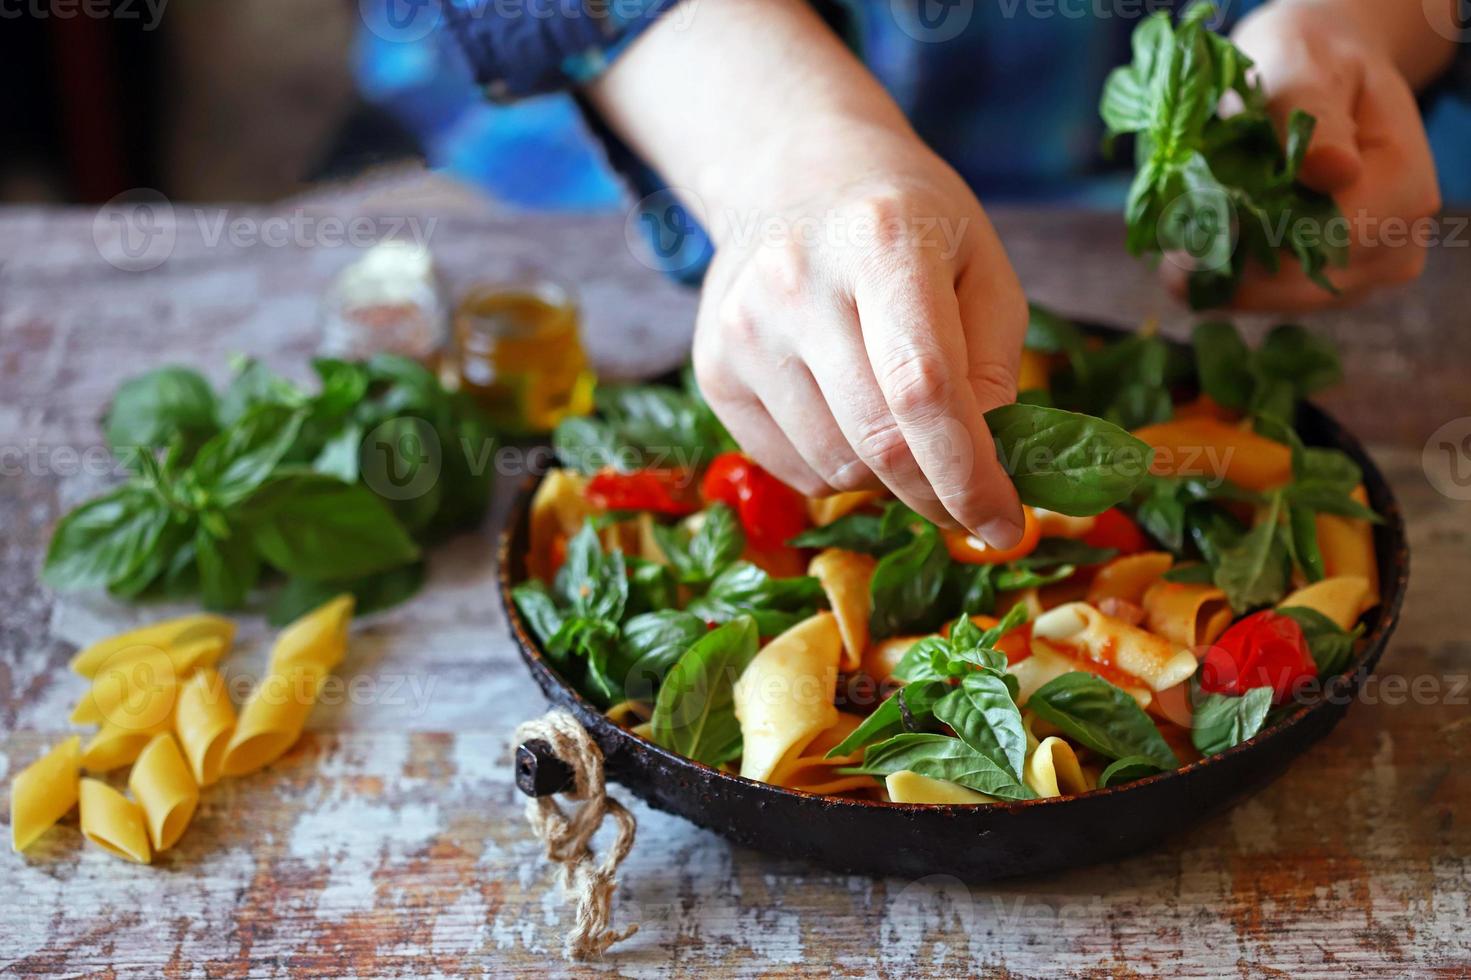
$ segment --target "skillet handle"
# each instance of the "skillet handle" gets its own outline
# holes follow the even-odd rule
[[[571,768],[553,753],[550,745],[544,739],[530,739],[517,746],[515,762],[515,782],[518,789],[528,797],[542,797],[556,794],[572,788],[574,784],[574,774]]]

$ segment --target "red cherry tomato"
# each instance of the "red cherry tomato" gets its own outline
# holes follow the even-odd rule
[[[1240,695],[1252,688],[1266,686],[1273,688],[1275,705],[1290,699],[1296,686],[1306,679],[1317,676],[1317,669],[1301,627],[1290,617],[1268,610],[1244,618],[1231,626],[1207,651],[1201,675],[1201,688],[1207,692]]]
[[[1091,529],[1081,537],[1090,547],[1115,549],[1122,556],[1147,550],[1149,543],[1143,532],[1132,519],[1116,508],[1111,508],[1097,516]]]
[[[693,473],[684,469],[660,469],[648,468],[625,473],[612,470],[602,470],[589,479],[585,491],[586,498],[597,507],[613,511],[647,511],[674,516],[689,515],[700,508]]]
[[[787,541],[807,528],[809,522],[805,498],[740,453],[726,453],[716,457],[706,472],[701,489],[706,502],[724,502],[736,512],[751,546],[760,551],[775,551],[785,545]]]
[[[949,530],[942,532],[943,540],[952,558],[957,562],[965,564],[1004,564],[1026,556],[1036,549],[1042,537],[1041,524],[1032,507],[1023,506],[1024,523],[1023,534],[1017,544],[1007,549],[994,549],[984,541],[963,530]]]

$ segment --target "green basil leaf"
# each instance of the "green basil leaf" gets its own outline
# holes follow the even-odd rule
[[[118,388],[105,421],[105,433],[108,444],[121,455],[133,450],[164,447],[175,435],[182,435],[187,443],[196,447],[216,431],[216,403],[210,384],[196,371],[171,365],[128,380]]]
[[[295,578],[289,579],[276,593],[267,610],[268,623],[275,626],[284,626],[335,597],[350,592],[355,598],[355,615],[362,616],[383,610],[408,600],[422,588],[426,575],[425,562],[419,561],[360,578],[342,581],[322,582]]]
[[[1296,324],[1282,324],[1272,328],[1257,352],[1262,371],[1268,375],[1290,381],[1300,397],[1340,384],[1343,379],[1343,371],[1337,351],[1331,343]],[[1307,117],[1310,126],[1312,117]]]
[[[628,580],[622,554],[616,549],[604,554],[598,535],[588,523],[568,543],[567,557],[556,578],[556,591],[562,602],[578,616],[617,623],[622,618],[628,597]]]
[[[887,775],[905,769],[924,776],[953,782],[978,792],[1006,800],[1034,799],[1036,794],[1004,765],[977,751],[961,739],[943,735],[924,733],[903,733],[866,748],[863,765],[854,771],[875,775]]]
[[[1272,704],[1274,693],[1272,687],[1256,687],[1239,697],[1220,694],[1202,694],[1195,705],[1192,726],[1192,742],[1201,753],[1208,756],[1222,752],[1254,736],[1260,731]]]
[[[902,546],[910,540],[910,534],[906,521],[915,515],[903,504],[891,504],[880,514],[857,512],[848,514],[824,526],[811,528],[791,539],[788,543],[795,547],[820,549],[825,548],[838,548],[880,557]]]
[[[628,597],[625,615],[630,615],[657,610],[675,608],[678,603],[678,585],[669,566],[634,557],[626,557],[625,561],[629,580]]]
[[[613,670],[629,700],[652,701],[669,670],[686,651],[709,632],[704,621],[687,612],[667,608],[631,617],[622,627],[619,654]]]
[[[1204,563],[1193,562],[1175,566],[1168,570],[1162,577],[1167,581],[1183,584],[1214,584],[1214,572],[1210,566]]]
[[[1309,582],[1321,581],[1326,575],[1324,562],[1318,542],[1315,513],[1311,507],[1298,503],[1292,503],[1288,508],[1290,539],[1294,560]]]
[[[741,730],[734,708],[733,685],[758,651],[757,623],[749,617],[738,617],[705,635],[686,650],[666,675],[655,702],[651,728],[654,742],[691,759],[714,767],[740,754]]]
[[[814,613],[819,603],[825,601],[825,595],[817,579],[805,576],[775,579],[753,564],[742,561],[730,565],[715,578],[706,594],[691,600],[686,610],[707,621],[721,623],[742,617],[750,617],[756,622],[760,636],[771,637],[778,635]]]
[[[1071,672],[1058,677],[1039,688],[1026,703],[1027,709],[1062,730],[1069,738],[1110,759],[1120,759],[1135,756],[1147,759],[1161,770],[1179,768],[1178,760],[1150,719],[1129,694],[1099,677],[1081,672]]]
[[[1202,391],[1218,404],[1230,409],[1245,410],[1251,401],[1257,382],[1253,367],[1253,355],[1234,325],[1228,322],[1212,321],[1196,325],[1192,339],[1196,369]]]
[[[1082,333],[1074,323],[1062,316],[1035,303],[1029,303],[1029,322],[1024,345],[1026,349],[1049,354],[1062,354],[1066,356],[1074,373],[1081,377],[1087,375],[1087,344]]]
[[[229,610],[241,607],[259,577],[260,561],[249,532],[237,528],[226,538],[217,538],[201,527],[194,536],[195,558],[198,567],[200,596],[205,609],[218,610]]]
[[[1361,626],[1351,632],[1343,630],[1331,619],[1314,609],[1303,607],[1280,607],[1276,611],[1295,620],[1302,629],[1317,667],[1319,677],[1326,678],[1342,673],[1353,659],[1356,641],[1362,633]]]
[[[1024,780],[1023,769],[1027,748],[1027,737],[1020,712],[1012,699],[1012,694],[1000,675],[984,670],[971,672],[963,678],[960,685],[937,702],[934,707],[935,718],[950,726],[963,741],[979,753],[987,756],[1007,770],[1019,783]]]
[[[1214,565],[1214,580],[1216,585],[1225,591],[1234,612],[1242,614],[1260,606],[1273,604],[1285,594],[1290,584],[1290,562],[1278,518],[1281,507],[1281,495],[1274,495],[1272,502],[1263,517],[1235,543],[1223,549]]]
[[[553,434],[553,447],[560,464],[585,476],[589,476],[619,461],[622,455],[622,447],[618,435],[610,424],[586,417],[571,417],[559,423]],[[641,454],[630,459],[623,468],[635,468],[642,460]]]
[[[700,586],[711,581],[740,557],[745,548],[745,535],[733,510],[724,503],[715,503],[706,510],[697,530],[691,535],[683,524],[667,525],[654,524],[653,531],[656,542],[677,571],[679,579],[684,584]]]
[[[921,731],[932,725],[935,719],[934,705],[953,689],[949,683],[937,679],[906,684],[887,698],[846,738],[826,754],[825,758],[832,759],[852,754],[858,749],[907,731]]]
[[[518,609],[532,631],[545,648],[562,627],[564,617],[555,600],[542,582],[534,579],[513,587],[512,596]]]
[[[220,427],[231,427],[254,408],[266,404],[274,404],[294,408],[304,408],[309,400],[295,385],[276,375],[257,360],[247,358],[239,361],[232,379],[219,399],[218,416]]]
[[[257,550],[269,564],[288,575],[315,580],[337,580],[365,576],[417,560],[420,551],[379,498],[361,484],[346,484],[321,474],[302,472],[279,476],[264,485],[247,500],[242,517],[251,528]]]
[[[1038,406],[1011,404],[985,413],[1003,466],[1011,476],[1023,503],[1073,516],[1095,515],[1127,499],[1148,472],[1151,448],[1111,423],[1072,412]]]
[[[360,476],[360,454],[365,433],[359,424],[349,423],[326,441],[312,462],[312,470],[346,482],[356,482]]]
[[[59,590],[98,588],[126,580],[150,559],[170,522],[170,510],[157,495],[128,484],[89,502],[69,513],[57,526],[50,541],[42,575],[47,584]]]
[[[244,499],[269,479],[296,439],[304,418],[300,411],[277,405],[263,405],[250,411],[236,423],[212,438],[201,447],[188,471],[194,482],[216,505],[228,508]]]
[[[875,639],[899,634],[908,628],[919,628],[934,619],[936,602],[945,584],[946,572],[950,559],[937,528],[926,523],[907,544],[883,556],[876,565],[870,584],[872,603],[870,630]]]
[[[1098,785],[1100,789],[1129,782],[1156,774],[1162,770],[1147,758],[1140,756],[1132,756],[1116,760],[1108,765],[1100,775]]]

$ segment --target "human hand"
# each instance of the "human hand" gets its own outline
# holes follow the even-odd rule
[[[1028,319],[1026,301],[1006,255],[976,198],[962,180],[911,133],[868,130],[844,149],[830,132],[824,159],[863,161],[847,175],[822,167],[819,175],[772,191],[783,204],[770,222],[709,215],[719,247],[704,284],[694,343],[694,365],[703,393],[737,440],[758,462],[787,483],[809,496],[885,486],[915,511],[944,526],[961,525],[996,547],[1011,547],[1022,535],[1021,509],[1016,493],[998,459],[982,413],[1014,400],[1019,359]],[[755,226],[778,234],[748,233]]]
[[[1295,262],[1287,261],[1275,276],[1255,264],[1249,266],[1231,305],[1239,309],[1302,312],[1357,301],[1375,289],[1411,281],[1421,276],[1427,256],[1431,218],[1441,207],[1435,167],[1414,92],[1395,62],[1386,40],[1390,32],[1376,30],[1373,20],[1353,16],[1351,7],[1278,0],[1247,17],[1232,35],[1235,42],[1254,61],[1280,133],[1293,110],[1302,109],[1318,120],[1299,178],[1306,186],[1333,196],[1347,224],[1324,231],[1349,245],[1348,267],[1324,271],[1342,293],[1337,297],[1310,281]],[[1182,299],[1186,292],[1188,271],[1168,264],[1162,267],[1167,286]]]

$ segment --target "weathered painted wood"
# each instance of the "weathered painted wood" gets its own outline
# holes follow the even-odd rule
[[[1471,251],[1440,249],[1424,284],[1348,314],[1314,318],[1344,345],[1351,382],[1329,404],[1370,437],[1410,516],[1416,572],[1403,623],[1376,685],[1335,734],[1254,800],[1135,859],[1031,881],[970,888],[947,878],[878,881],[834,875],[748,851],[637,804],[641,835],[622,877],[617,916],[642,922],[642,931],[589,973],[790,976],[823,967],[851,975],[965,974],[1318,975],[1471,971],[1471,835],[1465,759],[1471,756],[1471,602],[1470,505],[1436,494],[1420,469],[1423,442],[1442,421],[1471,414],[1471,389],[1464,384],[1465,295]],[[503,493],[487,526],[434,553],[429,587],[413,604],[361,622],[336,702],[317,709],[304,742],[271,770],[211,788],[182,844],[148,868],[130,866],[81,843],[74,816],[25,856],[0,856],[0,972],[140,976],[515,975],[565,971],[557,955],[566,921],[558,884],[526,830],[509,769],[509,730],[542,706],[504,634],[491,583],[491,540],[507,501]],[[110,479],[67,456],[101,444],[95,420],[120,378],[164,359],[193,364],[220,380],[230,353],[243,350],[297,373],[314,346],[316,297],[352,249],[208,247],[188,221],[168,262],[150,273],[122,273],[98,259],[89,212],[0,211],[0,609],[0,778],[27,763],[54,737],[82,683],[63,669],[74,644],[167,611],[126,609],[98,597],[55,597],[34,581],[51,523]],[[598,363],[621,374],[651,373],[679,361],[687,339],[695,298],[659,280],[629,256],[618,219],[508,217],[442,213],[430,241],[454,283],[539,263],[582,285]],[[1074,312],[1131,319],[1171,311],[1146,274],[1122,256],[1112,216],[1001,212],[997,222],[1032,294]],[[434,214],[434,202],[382,191],[370,198],[310,204],[310,212]],[[258,670],[269,635],[258,619],[247,619],[230,670]]]

